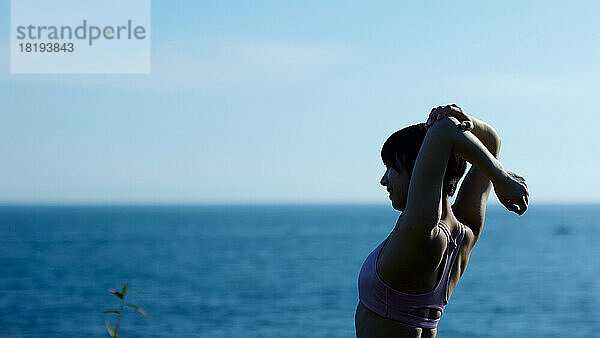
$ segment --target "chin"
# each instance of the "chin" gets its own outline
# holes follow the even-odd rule
[[[392,207],[396,210],[400,211],[404,211],[404,207],[403,205],[401,206],[397,205],[397,203],[393,202],[392,203]]]

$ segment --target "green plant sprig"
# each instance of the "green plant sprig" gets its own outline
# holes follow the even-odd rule
[[[127,291],[127,283],[125,283],[122,288],[120,292],[114,289],[109,289],[110,294],[111,293],[120,299],[120,305],[118,310],[106,310],[102,313],[115,313],[118,317],[117,323],[115,327],[111,327],[110,322],[106,319],[105,321],[108,332],[110,336],[114,338],[118,338],[123,312],[125,306],[130,307],[136,310],[145,316],[149,315],[141,308],[134,304],[129,303],[125,303],[125,298]],[[143,292],[136,292],[139,293],[145,293]]]

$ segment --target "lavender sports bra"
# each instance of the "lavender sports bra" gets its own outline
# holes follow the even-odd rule
[[[449,243],[445,255],[445,262],[442,275],[437,285],[430,292],[419,294],[410,294],[401,292],[387,285],[380,277],[376,269],[376,265],[379,255],[389,236],[372,251],[363,263],[359,276],[358,285],[360,302],[367,308],[383,317],[423,328],[436,328],[439,320],[421,317],[409,313],[420,308],[431,308],[439,310],[443,313],[444,309],[448,302],[447,291],[450,273],[455,261],[464,236],[464,228],[460,222],[456,239],[452,238],[449,228],[441,221],[438,225],[446,235]]]

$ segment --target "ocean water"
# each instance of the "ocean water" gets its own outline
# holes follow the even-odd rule
[[[121,337],[354,337],[354,313],[358,301],[357,278],[363,261],[369,253],[392,229],[399,214],[385,206],[0,206],[0,337],[101,337],[106,335],[105,318],[115,323],[116,316],[101,312],[118,306],[118,299],[108,292],[109,288],[119,289],[126,281],[129,286],[127,301],[141,306],[150,316],[144,317],[132,309],[126,309],[121,324]],[[532,205],[525,215],[519,216],[496,206],[489,206],[484,232],[473,252],[466,272],[455,290],[438,327],[438,337],[597,337],[600,329],[600,205]]]

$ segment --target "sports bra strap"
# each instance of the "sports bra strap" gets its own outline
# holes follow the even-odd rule
[[[446,235],[448,242],[448,246],[449,251],[453,251],[456,246],[456,240],[452,237],[451,233],[448,228],[444,223],[440,221],[439,224],[438,222],[440,228],[443,230]],[[460,230],[459,228],[459,232],[460,234]],[[458,238],[458,233],[457,236]]]

